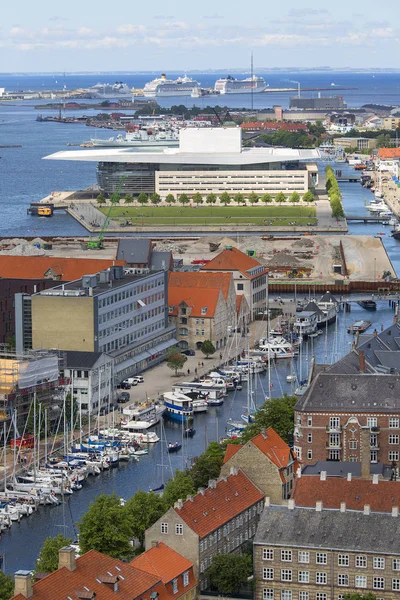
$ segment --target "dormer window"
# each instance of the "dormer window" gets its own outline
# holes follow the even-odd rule
[[[168,310],[170,313],[174,312],[175,305],[174,307],[174,305],[170,305],[172,306],[169,306]]]
[[[202,315],[206,315],[208,310],[208,307],[202,307],[201,312]]]

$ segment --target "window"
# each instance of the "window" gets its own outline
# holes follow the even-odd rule
[[[274,590],[271,588],[264,588],[263,591],[263,600],[274,600]]]
[[[400,571],[400,558],[394,558],[392,561],[392,569],[395,571]]]
[[[348,587],[349,585],[349,578],[348,574],[338,574],[338,586],[343,586]]]
[[[308,416],[307,421],[308,426],[312,426],[312,416]]]
[[[389,420],[389,428],[399,428],[400,424],[400,420],[399,417],[391,417]]]
[[[358,588],[367,588],[367,577],[364,575],[356,575],[355,578],[355,587]]]
[[[382,577],[373,577],[373,589],[376,590],[383,590],[384,588],[384,578]]]
[[[361,568],[366,568],[367,566],[367,557],[362,555],[357,555],[355,559],[355,566]]]
[[[308,459],[312,459],[312,449],[308,449],[307,452],[307,457]]]
[[[274,556],[274,550],[272,549],[263,548],[263,560],[273,560]]]
[[[349,449],[352,450],[357,450],[358,444],[359,443],[355,440],[350,440],[349,443]]]
[[[176,577],[172,582],[172,589],[174,594],[177,594],[178,592],[178,581]]]
[[[393,578],[392,581],[392,590],[395,591],[400,591],[400,579],[398,578]]]
[[[183,524],[176,524],[175,527],[175,534],[178,535],[183,535]]]
[[[390,434],[388,438],[389,444],[394,445],[398,445],[399,443],[399,435],[397,434]]]
[[[308,564],[310,561],[310,553],[307,551],[299,551],[298,554],[298,562]]]
[[[290,590],[281,590],[281,600],[292,600],[292,591]]]
[[[370,455],[370,462],[373,463],[377,463],[378,461],[378,451],[376,450],[371,450]]]
[[[349,566],[349,555],[347,554],[339,554],[338,557],[338,566]]]
[[[244,284],[242,283],[238,283],[237,286],[237,290],[242,290],[240,291],[244,290]]]
[[[370,417],[368,418],[367,419],[367,426],[370,427],[377,427],[377,418],[375,417]]]
[[[316,552],[316,564],[321,564],[326,565],[327,563],[327,553]]]
[[[326,585],[327,583],[327,573],[325,572],[316,572],[316,584],[322,585]]]
[[[183,583],[184,587],[188,586],[189,582],[189,571],[185,571],[183,575]]]
[[[281,560],[285,562],[291,562],[292,560],[292,550],[281,550]]]
[[[385,567],[385,558],[381,557],[373,557],[373,568],[376,569],[384,569]]]
[[[327,600],[327,594],[325,593],[317,592],[316,595],[316,600]]]
[[[309,592],[305,591],[299,591],[299,594],[298,599],[301,600],[309,600]]]
[[[309,571],[298,571],[298,582],[301,583],[306,583],[308,584],[310,580],[309,575]]]
[[[207,314],[208,308],[209,307],[202,307],[201,310],[201,314],[203,315]]]
[[[290,582],[292,581],[292,570],[288,569],[282,569],[280,573],[281,581]]]
[[[161,524],[161,533],[164,534],[168,534],[168,523],[164,523],[166,522],[162,523]]]
[[[307,435],[307,439],[308,443],[312,443],[312,433],[308,433]]]
[[[274,569],[272,568],[263,568],[263,580],[268,580],[266,581],[273,580],[274,578]]]
[[[330,417],[330,428],[334,428],[336,429],[340,427],[340,417]]]
[[[397,451],[389,451],[388,456],[388,460],[392,462],[395,461],[396,463],[399,459],[399,452]]]

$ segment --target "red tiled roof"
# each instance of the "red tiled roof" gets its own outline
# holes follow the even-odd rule
[[[172,600],[170,595],[162,582],[160,577],[135,568],[121,561],[92,550],[76,559],[76,570],[70,571],[64,567],[48,575],[33,585],[33,593],[32,600],[66,600],[68,596],[73,600],[78,600],[77,591],[88,588],[95,593],[97,600],[115,600],[116,594],[111,586],[97,581],[100,576],[111,575],[119,576],[118,586],[119,590],[117,595],[119,600],[132,600],[139,598],[150,600],[150,592],[155,591],[159,593],[160,600]],[[11,600],[26,600],[19,594]]]
[[[67,258],[48,256],[44,257],[38,256],[30,256],[0,255],[0,277],[5,278],[38,279],[43,279],[46,274],[51,268],[57,276],[60,276],[62,281],[73,281],[80,278],[85,275],[97,273],[114,265],[119,266],[124,266],[126,261],[119,261],[111,259],[83,258]]]
[[[244,297],[243,294],[237,294],[236,297],[236,313],[238,314],[240,311],[241,306],[243,298]]]
[[[239,444],[227,444],[226,448],[223,462],[224,464],[237,453],[237,451],[243,447],[243,445]]]
[[[178,316],[178,308],[182,302],[186,303],[191,309],[189,317],[213,318],[221,293],[220,289],[205,289],[199,288],[195,290],[191,288],[171,287],[169,285],[168,292],[168,301],[169,307],[175,307],[172,311],[168,313],[171,316]],[[207,308],[207,312],[203,315],[202,310],[203,308]]]
[[[271,131],[281,130],[295,132],[301,130],[308,131],[308,127],[302,123],[292,123],[280,122],[266,122],[257,121],[253,122],[247,122],[240,125],[241,129],[256,130],[273,130]]]
[[[319,476],[303,476],[297,478],[292,496],[297,506],[314,507],[317,501],[321,501],[324,508],[338,509],[343,501],[346,505],[346,509],[355,510],[363,510],[364,505],[369,505],[372,511],[391,513],[393,507],[400,507],[400,481],[381,481],[377,484],[372,483],[372,480],[366,480],[358,478],[349,481],[345,478],[337,477],[327,477],[326,481],[321,481]]]
[[[157,576],[166,584],[170,582],[187,571],[193,571],[193,563],[162,542],[158,542],[157,545],[142,553],[129,564],[138,569]]]
[[[229,291],[232,279],[232,273],[226,273],[221,274],[215,273],[210,273],[199,271],[201,272],[169,272],[169,289],[172,287],[195,288],[211,289],[220,288],[226,301],[228,297]]]
[[[400,148],[380,148],[378,151],[378,155],[380,159],[394,159],[399,158],[400,160]]]
[[[259,262],[236,248],[232,246],[232,249],[225,249],[208,263],[201,268],[202,271],[239,271],[249,279],[253,278],[254,276],[248,274],[247,271],[255,267],[261,266]],[[264,272],[268,272],[266,268]],[[255,276],[261,275],[259,274]]]
[[[208,487],[204,491],[204,495],[200,492],[193,497],[193,501],[187,500],[181,509],[176,508],[174,509],[177,513],[190,528],[202,538],[239,514],[264,498],[264,494],[250,481],[241,470],[235,475],[229,475],[226,479],[222,479],[217,482],[215,488]]]
[[[290,448],[286,442],[279,436],[272,427],[269,427],[265,433],[261,433],[256,436],[249,442],[255,445],[264,455],[268,457],[271,462],[280,469],[286,468],[291,461],[292,457],[292,453]],[[239,449],[244,445],[228,444],[226,448],[224,459],[224,463],[234,456]]]

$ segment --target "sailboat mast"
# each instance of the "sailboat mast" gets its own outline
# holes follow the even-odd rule
[[[34,394],[34,421],[33,425],[34,437],[33,460],[34,480],[35,484],[36,482],[36,460],[37,444],[37,440],[36,419],[36,391]]]
[[[251,52],[251,110],[253,110],[254,106],[254,81],[253,62],[253,52]]]
[[[4,465],[4,491],[6,494],[7,490],[7,465],[6,444],[6,423],[4,420],[3,427],[3,445]]]
[[[48,450],[47,443],[48,445],[47,436],[47,409],[45,409],[44,421],[45,431],[45,465],[47,465],[48,454]]]

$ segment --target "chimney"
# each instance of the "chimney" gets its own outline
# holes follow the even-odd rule
[[[210,481],[209,479],[208,486],[210,488],[214,488],[212,489],[216,488],[216,481],[215,479],[211,479]]]
[[[325,471],[321,471],[320,474],[320,481],[326,481],[327,476],[327,472]]]
[[[377,329],[374,329],[373,335],[375,336],[373,337],[378,337],[378,333]]]
[[[373,474],[372,483],[374,484],[378,484],[379,480],[379,475],[377,474]]]
[[[346,512],[346,504],[345,502],[341,502],[340,505],[340,512],[342,513]]]
[[[398,517],[399,515],[399,508],[397,506],[393,506],[395,507],[392,507],[392,517]]]
[[[360,448],[361,470],[361,479],[369,479],[370,475],[370,432],[369,428],[362,428],[360,432]]]
[[[395,320],[393,320],[396,325],[398,322],[398,316],[399,315],[395,314],[394,319]]]
[[[204,496],[205,490],[203,487],[201,487],[198,489],[198,493],[199,493]]]
[[[261,430],[261,433],[264,439],[267,439],[267,434],[266,429],[264,426]]]
[[[315,507],[316,512],[322,512],[323,505],[322,501],[317,501],[316,504],[316,509]]]
[[[359,350],[359,369],[360,373],[365,373],[366,371],[365,357],[365,353],[364,350]]]
[[[150,543],[152,543],[152,547],[157,548],[158,546],[158,541],[154,541],[154,540]]]
[[[270,497],[265,497],[264,505],[265,507],[269,507],[270,505]]]
[[[180,510],[181,508],[182,510],[183,505],[183,503],[182,499],[179,499],[175,502],[174,507],[175,508],[176,508]]]
[[[59,550],[59,555],[58,568],[66,567],[70,571],[74,571],[76,568],[76,564],[75,549],[69,546],[65,546]]]
[[[195,501],[193,499],[193,496],[189,494],[188,493],[186,500],[191,502]]]
[[[364,505],[364,515],[370,515],[370,505],[366,505],[368,504]]]
[[[347,481],[352,481],[352,474],[350,471],[347,475]]]
[[[15,573],[15,580],[14,595],[21,594],[27,599],[32,597],[33,595],[32,579],[32,575],[30,571],[20,570]]]
[[[232,466],[230,469],[230,475],[234,475],[234,476],[238,474],[238,469]]]
[[[288,502],[288,509],[290,510],[294,510],[295,506],[295,502],[294,499],[289,499]]]
[[[296,472],[296,476],[299,478],[301,478],[302,474],[301,469],[302,468],[298,467]]]

